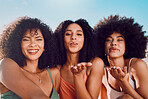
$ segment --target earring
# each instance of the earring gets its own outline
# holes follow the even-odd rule
[[[107,56],[105,52],[105,58]]]

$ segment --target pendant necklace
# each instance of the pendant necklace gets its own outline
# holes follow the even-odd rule
[[[36,76],[38,79],[41,84],[42,82],[42,80],[41,80],[39,75],[36,73],[37,76]]]
[[[39,72],[35,73],[34,73],[22,68],[24,70],[29,73],[34,74],[35,74],[41,84],[42,82],[42,81],[39,75],[39,73],[40,73],[44,71],[44,69]]]

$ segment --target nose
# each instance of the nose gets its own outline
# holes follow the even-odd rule
[[[33,39],[30,43],[30,47],[32,47],[36,46],[36,44],[34,40]]]
[[[116,44],[118,43],[114,40],[113,39],[111,45],[114,46],[118,45]]]
[[[71,38],[72,40],[76,40],[76,35],[72,34]]]

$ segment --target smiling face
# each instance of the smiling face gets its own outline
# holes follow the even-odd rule
[[[107,38],[106,37],[105,46],[105,51],[106,55],[110,57],[110,58],[114,58],[121,57],[124,55],[125,51],[125,41],[123,35],[119,34],[121,33],[114,32],[114,33]]]
[[[64,43],[66,51],[71,53],[75,53],[79,52],[82,48],[84,43],[84,34],[82,29],[78,24],[74,23],[71,24],[66,28],[64,36]]]
[[[29,29],[28,29],[22,39],[21,44],[22,53],[23,53],[27,60],[38,60],[42,53],[43,53],[44,47],[44,39],[42,34],[40,30],[38,28],[37,31],[34,29],[32,29],[31,33]]]

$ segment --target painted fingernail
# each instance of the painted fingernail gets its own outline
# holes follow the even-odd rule
[[[77,64],[77,66],[80,66],[80,64]]]
[[[90,63],[89,61],[88,65],[92,65],[91,61]]]
[[[75,69],[77,69],[77,66],[72,67]]]

